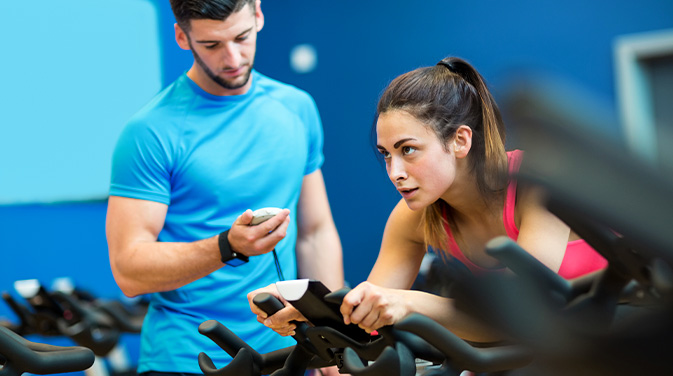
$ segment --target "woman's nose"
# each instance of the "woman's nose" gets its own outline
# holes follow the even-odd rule
[[[389,174],[389,178],[394,182],[400,181],[406,179],[407,175],[405,170],[404,165],[401,161],[397,161],[394,159],[392,159],[390,165]]]

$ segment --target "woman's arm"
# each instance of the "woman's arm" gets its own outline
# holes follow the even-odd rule
[[[402,199],[393,210],[386,225],[380,252],[374,267],[367,281],[357,286],[345,296],[341,309],[346,324],[354,323],[369,332],[376,330],[383,326],[394,324],[409,314],[414,312],[422,314],[436,321],[462,338],[477,342],[489,342],[501,339],[492,329],[455,308],[453,300],[424,292],[409,290],[417,275],[421,262],[426,251],[421,224],[421,213],[410,210]]]
[[[369,276],[367,281],[382,287],[401,289],[410,289],[416,278],[422,261],[426,251],[421,224],[421,212],[409,210],[404,200],[400,200],[391,213],[385,227],[380,251],[375,264]]]

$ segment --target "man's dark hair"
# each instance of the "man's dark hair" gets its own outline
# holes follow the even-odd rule
[[[251,5],[254,11],[255,0],[170,0],[171,7],[176,20],[181,29],[186,33],[190,31],[190,21],[194,19],[203,19],[224,20],[234,13],[238,12],[247,4]]]

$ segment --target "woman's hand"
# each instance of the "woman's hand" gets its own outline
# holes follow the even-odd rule
[[[350,376],[350,374],[344,374],[340,373],[338,367],[336,366],[330,366],[332,367],[327,367],[313,370],[309,375],[314,376]]]
[[[268,285],[269,286],[252,291],[247,296],[250,306],[252,312],[257,315],[257,321],[263,324],[276,332],[282,336],[291,336],[297,334],[295,333],[296,325],[292,322],[299,321],[307,321],[305,317],[298,311],[284,300],[277,291],[275,284]],[[284,304],[284,308],[269,316],[256,305],[253,301],[254,297],[261,293],[269,293],[278,299]]]
[[[369,282],[363,282],[346,294],[341,305],[340,310],[346,324],[354,323],[369,333],[382,327],[396,323],[412,311],[411,307],[403,297],[404,290],[383,288],[375,285]]]

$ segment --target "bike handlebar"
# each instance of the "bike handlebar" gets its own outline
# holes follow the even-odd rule
[[[446,355],[448,361],[455,367],[462,370],[469,370],[473,372],[494,372],[520,368],[530,363],[532,359],[532,351],[524,346],[510,345],[503,345],[494,347],[478,348],[469,344],[430,318],[419,314],[411,314],[393,326],[396,329],[411,332],[421,337],[441,352]]]
[[[223,325],[213,320],[205,321],[198,330],[212,340],[233,358],[232,362],[218,370],[206,353],[199,354],[199,365],[206,376],[224,376],[241,375],[258,376],[262,374],[281,375],[303,375],[306,369],[322,367],[340,363],[340,371],[362,376],[414,375],[416,358],[436,364],[451,362],[463,370],[507,370],[522,366],[531,360],[529,354],[523,347],[507,346],[484,349],[475,348],[430,319],[420,315],[412,315],[396,325],[380,328],[379,335],[366,342],[356,340],[329,326],[310,326],[306,323],[299,323],[307,326],[302,336],[293,336],[297,341],[297,345],[266,354],[260,354]],[[253,301],[270,316],[285,306],[271,294],[257,294]],[[343,289],[324,295],[325,302],[340,304],[348,290]],[[371,361],[366,367],[363,360]]]
[[[56,346],[32,342],[4,327],[0,327],[0,356],[6,359],[0,371],[0,376],[18,376],[26,372],[43,375],[47,374],[82,371],[92,366],[95,359],[94,353],[90,349],[78,346],[68,347]]]
[[[297,334],[293,337],[298,341],[298,345],[285,348],[264,354],[260,354],[223,325],[215,320],[209,320],[199,325],[199,332],[209,338],[233,358],[231,362],[222,368],[217,368],[211,358],[203,352],[198,355],[198,363],[203,373],[207,376],[238,376],[242,375],[259,376],[263,374],[297,376],[301,376],[307,368],[319,368],[334,365],[315,356],[316,351],[305,336],[305,332],[308,328],[307,323],[297,323]],[[256,296],[253,301],[270,316],[284,307],[282,303],[270,294],[263,293]]]

